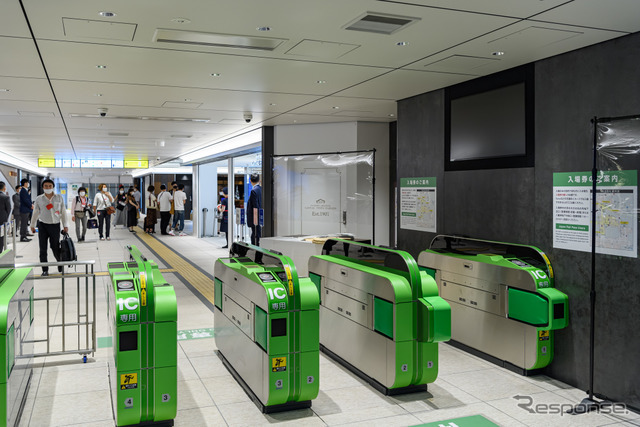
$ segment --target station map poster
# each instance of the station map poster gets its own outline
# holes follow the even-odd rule
[[[436,232],[436,177],[419,177],[417,178],[400,178],[400,228],[404,229],[431,232]]]
[[[637,258],[637,170],[626,171],[599,171],[596,194],[596,253]],[[591,252],[591,208],[592,176],[591,172],[571,172],[569,173],[554,173],[553,178],[554,193],[553,204],[553,248]]]

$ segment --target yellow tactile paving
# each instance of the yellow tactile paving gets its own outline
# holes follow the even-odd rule
[[[194,287],[209,301],[214,304],[214,281],[208,277],[157,239],[147,234],[138,226],[136,235],[147,245],[164,260],[167,265],[183,277]]]

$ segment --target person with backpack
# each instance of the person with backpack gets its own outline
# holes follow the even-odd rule
[[[47,244],[48,242],[56,260],[60,262],[60,246],[61,224],[63,228],[63,233],[68,233],[68,223],[64,199],[61,195],[53,193],[55,184],[51,178],[45,178],[42,182],[42,186],[44,193],[38,196],[35,201],[31,225],[31,231],[35,234],[35,224],[38,228],[39,252],[39,258],[40,262],[44,263],[48,262]],[[42,267],[42,276],[48,276],[48,267]],[[63,267],[58,265],[58,271],[62,273]]]
[[[71,209],[72,215],[72,221],[75,222],[76,228],[76,234],[78,242],[84,241],[87,229],[88,212],[91,207],[90,200],[87,194],[87,191],[85,187],[79,187],[78,194],[73,200]]]

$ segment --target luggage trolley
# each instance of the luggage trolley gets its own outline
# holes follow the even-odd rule
[[[230,258],[219,258],[214,265],[215,284],[214,333],[218,356],[256,405],[265,413],[311,407],[311,399],[316,399],[319,389],[318,294],[315,285],[307,278],[299,278],[291,258],[242,242],[232,243]]]
[[[135,246],[127,246],[130,262],[109,262],[108,269],[112,286],[107,295],[108,317],[113,339],[113,354],[109,362],[109,371],[113,410],[117,426],[142,425],[172,426],[177,410],[177,302],[174,288],[163,279],[156,263],[145,258]]]
[[[406,252],[346,240],[330,239],[324,243],[322,255],[309,257],[309,275],[320,291],[320,342],[322,351],[348,367],[382,393],[389,395],[426,390],[427,384],[436,381],[438,370],[438,343],[450,339],[450,305],[439,297],[435,281],[419,268],[412,256]]]
[[[554,330],[565,328],[568,324],[568,296],[555,288],[553,269],[545,253],[533,246],[497,242],[443,235],[434,237],[429,249],[420,253],[417,264],[435,278],[442,296],[452,305],[452,345],[456,346],[523,375],[533,374],[550,363],[553,357]]]

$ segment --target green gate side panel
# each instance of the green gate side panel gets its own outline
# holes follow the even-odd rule
[[[321,276],[311,272],[309,272],[309,277],[310,279],[316,287],[321,300]]]
[[[154,409],[153,414],[153,421],[171,420],[175,418],[177,413],[177,366],[154,369],[154,379],[153,383],[155,388],[153,405]]]
[[[546,299],[539,295],[531,292],[524,291],[514,288],[508,288],[508,314],[509,318],[521,321],[530,324],[540,326],[546,326],[549,322],[549,312],[548,303]]]
[[[116,394],[117,398],[117,402],[112,402],[116,406],[117,418],[117,426],[123,426],[132,425],[140,423],[142,412],[141,391],[142,379],[140,370],[118,370],[116,373],[116,377],[114,382],[117,387],[120,383],[120,376],[125,374],[136,373],[138,381],[136,388],[122,390],[121,388]],[[129,398],[133,399],[133,407],[128,407],[124,404]]]
[[[437,378],[438,374],[438,360],[439,356],[438,351],[438,343],[417,342],[417,356],[415,378],[412,384],[417,385],[433,383]]]
[[[383,334],[392,339],[394,338],[393,329],[394,322],[393,321],[393,312],[394,308],[392,303],[380,298],[376,297],[374,299],[374,330]]]
[[[418,333],[417,338],[419,342],[441,342],[448,341],[451,337],[451,308],[448,302],[442,298],[437,296],[433,297],[420,298],[418,301]]]
[[[267,313],[260,308],[256,304],[255,309],[254,319],[255,323],[254,328],[255,341],[266,351],[267,347]],[[216,301],[218,300],[216,297]]]
[[[318,396],[319,390],[319,351],[315,351],[311,352],[305,352],[299,353],[300,375],[299,381],[301,385],[300,389],[300,393],[297,399],[299,401],[313,400]]]
[[[427,273],[427,275],[428,275],[434,279],[436,278],[436,270],[428,267],[419,266],[419,270]]]
[[[155,310],[155,322],[177,322],[177,301],[175,292],[173,286],[154,286]]]
[[[152,325],[152,329],[154,363],[155,368],[171,366],[177,366],[177,322],[157,322]]]
[[[13,323],[7,332],[6,338],[7,344],[7,367],[6,365],[7,371],[7,379],[9,378],[13,369],[15,361],[15,329]]]
[[[568,300],[568,296],[562,292],[554,288],[540,288],[537,293],[544,295],[549,302],[549,330],[555,330],[567,327],[569,322],[569,315],[568,311],[569,307]]]
[[[216,278],[214,278],[214,287],[215,285],[214,294],[214,302],[215,306],[222,310],[222,281]]]

